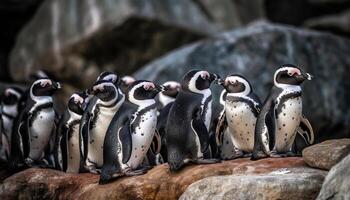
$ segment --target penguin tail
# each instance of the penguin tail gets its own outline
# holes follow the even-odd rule
[[[101,172],[99,183],[101,185],[109,183],[112,178],[112,177],[109,173],[103,172]]]
[[[184,164],[184,160],[183,160],[182,156],[181,156],[177,153],[173,152],[169,154],[168,155],[168,163],[170,170],[170,171],[175,172],[179,170]]]

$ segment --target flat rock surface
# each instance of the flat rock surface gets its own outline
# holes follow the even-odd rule
[[[324,142],[314,145],[304,149],[302,153],[303,154],[303,158],[304,160],[309,166],[322,169],[329,170],[346,156],[349,155],[350,151],[350,139],[338,139],[334,140],[328,140]]]
[[[29,169],[16,174],[6,179],[0,186],[0,199],[12,199],[33,197],[33,199],[43,198],[78,199],[178,199],[189,185],[201,179],[212,176],[229,175],[245,175],[268,174],[279,169],[286,170],[292,169],[295,170],[304,170],[308,168],[302,158],[296,157],[289,158],[270,158],[257,161],[251,161],[247,158],[243,159],[238,159],[210,165],[194,165],[188,166],[178,173],[170,173],[167,163],[154,168],[144,175],[133,177],[122,178],[106,185],[98,185],[99,176],[92,174],[69,174],[58,171],[46,169]],[[327,173],[320,170],[318,170],[323,173]]]

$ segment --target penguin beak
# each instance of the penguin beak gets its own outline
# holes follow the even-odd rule
[[[302,74],[306,80],[312,80],[313,76],[311,74],[307,73],[302,73]]]
[[[218,74],[212,73],[210,75],[210,81],[215,81],[213,82],[217,84],[218,80],[220,80],[220,76]]]
[[[169,89],[162,85],[154,85],[156,86],[155,89],[157,92],[163,92]]]
[[[61,89],[62,89],[62,87],[61,83],[57,82],[54,82],[53,85],[54,89],[58,90]]]
[[[224,85],[225,81],[226,80],[219,78],[221,79],[217,79],[217,80],[213,82],[216,84],[220,85]]]

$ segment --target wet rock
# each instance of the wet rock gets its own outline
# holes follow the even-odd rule
[[[350,154],[350,139],[338,139],[336,140],[328,140],[318,144],[305,148],[302,153],[304,161],[310,166],[313,167],[322,169],[329,170],[346,156]]]
[[[224,76],[234,73],[240,73],[247,77],[257,95],[263,100],[272,86],[273,74],[277,67],[283,64],[292,63],[299,66],[304,70],[314,75],[314,80],[303,83],[303,109],[305,114],[310,120],[316,134],[316,142],[331,138],[350,137],[350,122],[350,108],[347,103],[350,96],[348,90],[350,83],[350,50],[350,40],[330,34],[261,22],[249,26],[219,35],[212,39],[204,40],[174,51],[147,65],[135,74],[137,78],[149,79],[161,83],[167,80],[180,80],[185,72],[194,68],[206,69]],[[214,93],[214,105],[218,103],[219,92],[222,88],[218,86],[212,86]]]
[[[267,174],[255,175],[240,175],[220,176],[205,178],[190,185],[180,198],[180,200],[187,200],[194,199],[198,200],[211,199],[288,199],[292,200],[307,199],[314,200],[321,189],[322,183],[327,173],[327,172],[320,170],[308,168],[290,168],[288,169],[282,169],[271,172]]]
[[[331,169],[326,177],[321,190],[317,198],[319,200],[325,200],[346,199],[350,199],[350,155],[348,155],[340,162]]]
[[[34,198],[76,199],[178,199],[189,185],[201,179],[212,176],[227,175],[245,175],[268,174],[279,169],[286,170],[298,170],[305,171],[308,167],[301,158],[282,158],[276,159],[270,158],[257,161],[251,161],[247,158],[234,160],[210,165],[194,165],[188,166],[178,173],[170,173],[167,163],[154,168],[144,175],[132,177],[125,177],[105,185],[98,185],[99,176],[91,174],[70,174],[48,169],[29,169],[14,175],[6,179],[0,186],[0,199]]]
[[[73,83],[77,86],[86,83],[84,79],[85,70],[89,70],[90,64],[98,66],[99,72],[111,66],[117,73],[131,73],[144,64],[170,50],[192,41],[211,35],[219,30],[215,25],[211,23],[198,7],[191,1],[184,0],[174,1],[169,0],[161,1],[129,1],[89,0],[85,1],[71,0],[45,0],[31,21],[23,29],[18,36],[16,44],[11,54],[9,65],[12,78],[17,81],[27,79],[30,73],[38,69],[44,69],[57,75],[59,79],[73,79],[78,76]],[[82,62],[71,62],[71,56],[81,58]],[[76,74],[70,73],[63,73],[71,70],[77,72]]]

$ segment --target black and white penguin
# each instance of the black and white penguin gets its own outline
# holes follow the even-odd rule
[[[25,106],[25,107],[20,113],[15,123],[12,135],[11,154],[11,159],[14,165],[17,166],[23,165],[23,160],[28,167],[35,165],[46,166],[49,164],[44,159],[46,149],[49,145],[50,139],[54,131],[56,113],[53,107],[53,99],[52,95],[62,86],[59,83],[47,78],[43,78],[37,80],[31,85]]]
[[[2,160],[7,160],[10,155],[11,143],[12,133],[14,122],[19,112],[20,100],[23,94],[23,90],[17,87],[8,87],[4,92],[2,96],[1,105],[1,119],[0,117],[1,123],[1,135],[0,158]]]
[[[103,164],[103,145],[105,136],[109,125],[114,115],[118,110],[124,101],[125,97],[120,91],[114,83],[108,80],[98,80],[88,91],[88,93],[97,97],[98,99],[94,107],[92,108],[93,112],[89,120],[89,124],[88,129],[85,129],[86,133],[82,134],[88,136],[87,152],[86,161],[86,169],[93,173],[98,173]]]
[[[132,83],[136,81],[136,79],[135,78],[131,76],[126,75],[122,77],[121,78],[119,82],[119,84],[118,84],[120,89],[123,93],[124,94],[126,93],[127,89]]]
[[[244,154],[249,154],[253,152],[254,142],[254,135],[256,122],[260,109],[261,104],[259,99],[253,92],[251,85],[247,79],[243,76],[234,74],[229,76],[221,83],[224,88],[226,93],[225,102],[225,108],[221,115],[217,129],[217,136],[221,152],[222,159],[231,159],[242,156]]]
[[[85,100],[86,100],[88,95],[84,92],[76,92],[69,98],[67,109],[59,125],[58,132],[59,137],[57,142],[58,144],[57,146],[58,150],[57,155],[56,162],[60,163],[60,170],[70,173],[78,173],[82,166],[81,149],[82,142],[79,140],[83,139],[80,137],[79,130],[80,121],[84,111],[84,107],[86,104]]]
[[[145,173],[145,169],[139,169],[145,158],[146,154],[150,147],[156,131],[157,115],[157,108],[155,99],[154,99],[157,94],[164,89],[164,88],[149,81],[139,80],[130,85],[127,91],[127,101],[123,104],[121,108],[115,115],[108,129],[105,140],[103,156],[104,162],[100,179],[100,184],[108,183],[111,179],[126,175],[127,176],[137,175]]]
[[[211,83],[219,78],[217,74],[210,74],[209,72],[200,70],[192,70],[185,74],[181,83],[182,90],[180,90],[170,110],[168,117],[166,131],[166,138],[168,154],[168,162],[171,171],[177,171],[185,164],[189,162],[200,163],[214,163],[219,161],[215,159],[209,159],[211,154],[209,146],[209,127],[211,120],[212,111],[211,110],[212,97],[210,87]]]
[[[274,157],[278,156],[293,155],[295,154],[291,153],[293,144],[297,134],[297,130],[300,125],[302,117],[302,90],[300,85],[306,80],[311,80],[311,75],[301,71],[298,67],[288,64],[280,67],[274,74],[274,85],[271,89],[270,92],[263,105],[257,120],[255,132],[255,141],[253,154],[251,159],[254,160],[270,156]],[[313,131],[306,131],[309,133],[313,133]]]
[[[164,83],[163,82],[162,86],[165,87],[165,91],[159,93],[158,98],[158,111],[157,130],[158,130],[161,141],[160,153],[162,158],[164,162],[167,162],[167,153],[166,144],[165,131],[168,115],[171,107],[177,95],[181,88],[181,84],[175,81],[168,81]],[[155,140],[157,139],[156,137]]]

